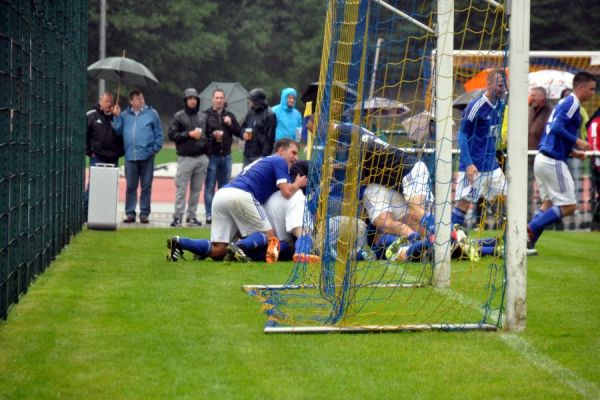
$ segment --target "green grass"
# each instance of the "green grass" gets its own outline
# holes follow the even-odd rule
[[[163,147],[160,152],[156,155],[155,160],[155,165],[159,165],[165,163],[176,162],[177,158],[176,151],[174,147]],[[232,163],[241,163],[243,160],[243,155],[241,151],[235,145],[232,149]],[[86,157],[86,167],[89,167],[89,157]],[[119,162],[121,167],[124,162],[122,157]]]
[[[83,231],[10,311],[8,321],[0,322],[0,398],[134,399],[185,398],[194,399],[269,398],[355,399],[417,398],[504,399],[508,398],[559,399],[596,398],[600,397],[600,290],[598,234],[545,232],[538,246],[541,256],[528,259],[528,329],[520,335],[482,332],[454,333],[433,332],[382,334],[269,335],[262,333],[265,315],[260,313],[260,303],[240,290],[242,283],[284,283],[292,266],[290,262],[277,265],[185,261],[171,264],[165,261],[165,240],[173,230],[123,229],[116,232]],[[208,236],[207,230],[182,230],[183,235]]]

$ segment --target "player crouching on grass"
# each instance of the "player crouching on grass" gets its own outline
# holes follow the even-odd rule
[[[278,260],[280,244],[266,215],[262,205],[274,193],[279,190],[285,198],[290,198],[298,191],[306,186],[306,176],[297,176],[292,184],[289,169],[298,159],[298,144],[291,139],[283,139],[275,143],[274,155],[259,159],[245,167],[237,177],[218,191],[214,198],[212,209],[211,239],[192,239],[175,236],[167,240],[168,253],[167,260],[176,261],[183,256],[183,251],[188,250],[201,259],[209,257],[215,260],[225,259],[231,241],[239,234],[242,238],[235,246],[249,251],[256,248],[267,246],[265,258],[268,263],[274,263]]]
[[[320,257],[309,254],[313,246],[313,241],[310,235],[313,226],[310,212],[305,215],[306,187],[297,192],[291,197],[286,199],[281,191],[277,191],[271,195],[264,205],[264,209],[280,243],[279,261],[308,262],[313,263],[320,262]],[[242,243],[238,241],[229,245],[225,261],[265,261],[265,247],[245,248]],[[293,181],[299,176],[307,176],[309,172],[310,162],[305,160],[298,160],[290,169],[290,175]]]

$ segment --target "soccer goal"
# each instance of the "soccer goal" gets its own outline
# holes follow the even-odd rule
[[[277,284],[245,285],[243,289],[258,299],[267,318],[265,333],[347,332],[425,330],[495,330],[502,326],[507,305],[522,318],[524,310],[524,260],[515,260],[524,253],[524,238],[517,232],[511,240],[505,233],[512,216],[506,214],[504,200],[489,205],[495,214],[497,225],[476,235],[450,223],[454,186],[453,179],[458,163],[456,135],[460,122],[460,111],[457,106],[461,87],[480,71],[478,64],[456,63],[455,50],[475,48],[487,54],[496,52],[495,67],[507,68],[509,18],[502,1],[433,1],[330,0],[327,9],[320,76],[323,88],[318,92],[305,215],[305,229],[312,233],[315,245],[312,252],[321,259],[319,263],[297,263],[286,283]],[[515,273],[507,272],[505,261],[510,259],[521,267]],[[517,96],[526,108],[526,95]],[[507,284],[514,277],[518,287]],[[516,56],[527,48],[512,51]]]

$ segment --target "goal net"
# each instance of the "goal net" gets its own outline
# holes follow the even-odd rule
[[[505,284],[503,253],[504,222],[502,201],[495,200],[485,205],[496,222],[492,228],[476,231],[465,226],[444,226],[434,223],[437,213],[448,212],[453,203],[455,186],[452,176],[443,178],[438,173],[441,163],[448,163],[456,173],[458,167],[457,132],[461,123],[461,104],[469,104],[470,99],[459,98],[466,84],[492,68],[503,70],[506,66],[507,37],[505,12],[502,5],[492,1],[456,1],[454,10],[440,11],[433,1],[330,0],[328,4],[312,146],[304,229],[314,237],[313,263],[297,262],[286,283],[243,286],[246,291],[260,300],[267,315],[266,332],[378,331],[428,329],[495,329],[501,325]],[[454,87],[454,112],[446,115],[453,134],[444,139],[435,129],[436,106],[441,100],[436,82],[439,75],[435,61],[441,38],[452,41],[456,49],[477,49],[482,52],[500,54],[485,60],[477,56],[455,62],[450,76],[445,77]],[[435,278],[437,264],[435,248],[447,249],[452,279],[438,285]],[[454,20],[453,32],[442,32],[443,20]],[[444,161],[439,157],[440,148],[455,153],[451,159]],[[441,241],[443,229],[450,230],[450,239]],[[498,149],[502,145],[498,132]]]

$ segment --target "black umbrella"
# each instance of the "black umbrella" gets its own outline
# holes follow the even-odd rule
[[[87,70],[89,75],[95,79],[103,79],[118,82],[117,96],[115,104],[119,102],[120,88],[121,84],[128,84],[138,86],[145,86],[151,83],[158,83],[158,79],[154,75],[148,68],[141,63],[129,58],[125,58],[125,51],[122,57],[108,57],[100,60],[88,66]]]
[[[123,57],[107,57],[92,64],[87,68],[88,74],[95,79],[102,79],[139,86],[145,86],[151,83],[158,83],[157,79],[151,71],[141,63],[129,58]]]
[[[313,105],[316,101],[318,92],[320,85],[322,88],[323,84],[319,82],[313,82],[309,84],[309,85],[301,96],[301,100],[306,104],[308,102],[313,102]],[[357,95],[356,91],[343,84],[338,82],[334,82],[333,86],[337,86],[353,96]]]

